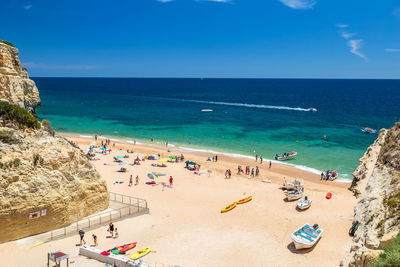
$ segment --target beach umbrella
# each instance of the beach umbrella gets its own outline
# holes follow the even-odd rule
[[[168,160],[169,159],[162,158],[157,161],[162,162],[167,162]]]
[[[122,166],[127,165],[127,163],[126,162],[122,162],[118,164]]]
[[[174,159],[176,158],[173,156],[169,156],[169,158]]]
[[[197,163],[191,161],[187,161],[184,163],[191,165],[197,165]]]
[[[160,176],[165,176],[166,174],[159,173],[153,172],[151,173],[157,176],[157,177]]]
[[[149,178],[153,180],[157,179],[159,177],[153,173],[149,173],[147,174],[148,178]]]

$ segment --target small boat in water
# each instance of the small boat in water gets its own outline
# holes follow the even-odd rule
[[[213,112],[213,110],[211,109],[202,109],[201,112]]]
[[[307,111],[315,112],[318,110],[315,108],[308,108]]]
[[[368,133],[373,134],[377,133],[377,130],[367,127],[363,128],[360,129],[360,130],[365,133]]]
[[[296,250],[302,249],[309,248],[313,247],[318,241],[321,238],[323,231],[322,229],[317,229],[319,228],[317,224],[316,224],[312,227],[307,223],[295,231],[291,234],[291,237],[294,242],[294,243]]]
[[[275,160],[279,160],[279,161],[292,159],[296,157],[297,156],[297,152],[291,152],[287,153],[284,153],[280,155],[276,154],[275,156]]]
[[[309,200],[307,196],[303,199],[300,199],[297,203],[297,208],[301,209],[299,210],[304,210],[310,207],[312,203],[312,200]]]

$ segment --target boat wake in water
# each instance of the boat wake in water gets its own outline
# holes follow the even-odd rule
[[[259,104],[238,103],[224,102],[214,101],[194,100],[189,99],[169,98],[157,97],[153,97],[151,98],[156,98],[162,100],[177,101],[184,102],[199,103],[203,104],[220,105],[232,106],[245,107],[251,108],[270,109],[293,110],[294,111],[304,111],[308,112],[313,111],[317,111],[317,109],[313,108],[290,107],[282,106],[265,105]]]

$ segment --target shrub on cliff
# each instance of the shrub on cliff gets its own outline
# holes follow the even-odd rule
[[[8,103],[9,102],[4,101],[0,101],[0,119],[3,120],[3,126],[4,126],[8,123],[15,123],[21,128],[25,128],[40,129],[41,125],[38,121],[33,115],[23,108],[22,108],[17,105]]]
[[[0,133],[0,142],[11,144],[13,144],[17,143],[17,139],[14,137],[12,132],[10,131],[5,130],[1,130]]]
[[[42,124],[44,130],[46,130],[50,135],[54,137],[55,136],[55,132],[50,125],[51,125],[51,122],[49,120],[45,119],[43,119],[41,124]]]
[[[371,266],[372,267],[377,267],[396,266],[400,266],[400,236],[398,236],[394,242],[384,248],[384,252],[381,254],[379,256]]]
[[[0,43],[3,43],[12,47],[16,47],[11,43],[9,42],[4,40],[0,40]]]

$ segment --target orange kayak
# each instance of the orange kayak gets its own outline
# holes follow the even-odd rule
[[[133,248],[137,245],[137,242],[133,242],[135,243],[130,243],[117,247],[110,249],[106,251],[101,252],[102,255],[107,256],[111,254],[111,253],[116,254],[124,253],[125,252]]]
[[[236,202],[238,204],[243,204],[248,202],[252,200],[252,196],[248,196],[250,197],[247,197]]]
[[[235,202],[233,203],[232,203],[226,207],[221,210],[221,213],[224,213],[231,210],[236,207],[237,203]]]

